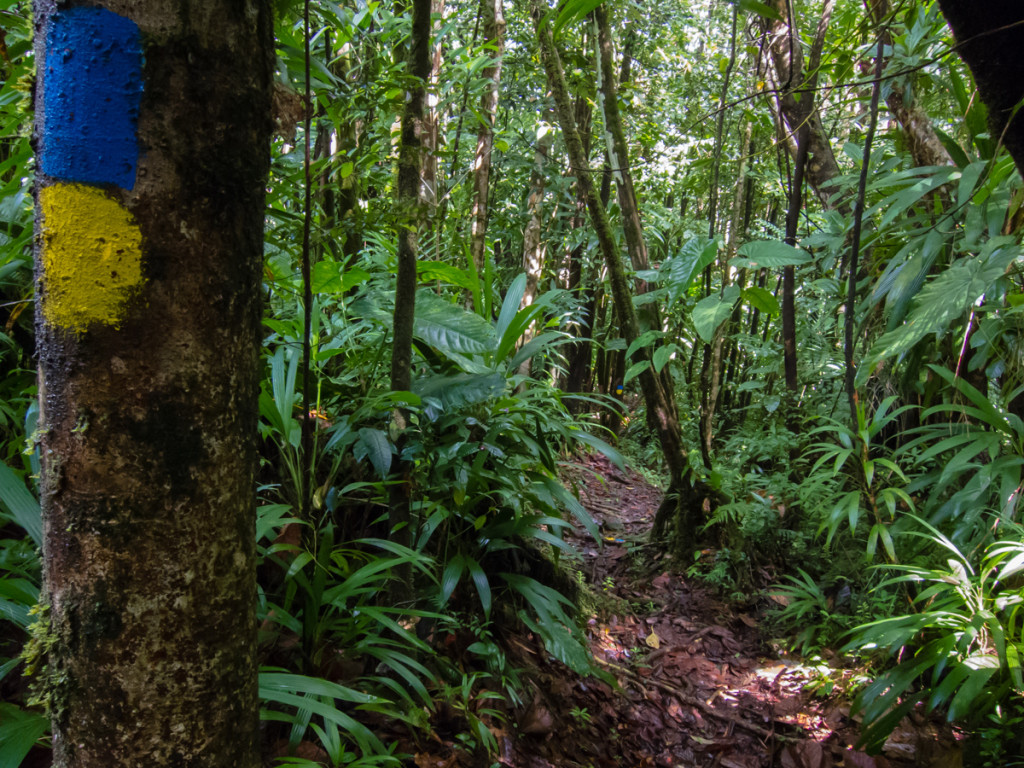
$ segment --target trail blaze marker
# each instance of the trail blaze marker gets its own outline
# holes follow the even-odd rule
[[[44,110],[42,115],[40,164],[42,172],[56,180],[93,184],[113,184],[128,190],[134,187],[138,156],[136,129],[142,92],[142,49],[140,32],[134,22],[102,8],[74,7],[53,13],[46,35],[47,50],[42,80]]]
[[[42,215],[42,255],[45,295],[42,315],[51,324],[81,333],[93,324],[117,325],[125,317],[128,301],[142,283],[142,235],[129,213],[116,198],[116,186],[129,191],[134,188],[139,156],[137,125],[143,87],[143,58],[141,34],[135,22],[103,8],[71,7],[53,13],[46,28],[46,54],[41,78],[42,100],[39,159],[42,181],[39,198]]]
[[[43,305],[44,318],[52,324],[81,332],[94,322],[113,325],[123,318],[128,301],[142,282],[141,263],[141,234],[128,212],[102,190],[75,184],[59,184],[40,189],[40,203],[43,215],[43,269],[46,276],[47,297]]]

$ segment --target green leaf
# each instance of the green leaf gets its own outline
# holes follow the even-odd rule
[[[674,344],[670,344],[659,347],[654,353],[652,358],[655,371],[659,374],[666,364],[671,360],[672,356],[679,348]]]
[[[552,28],[553,37],[557,37],[565,26],[577,22],[585,17],[604,2],[604,0],[570,0],[564,5],[562,10],[556,18]]]
[[[632,364],[627,370],[624,376],[623,383],[623,387],[627,384],[651,365],[651,360],[643,360],[639,362]]]
[[[697,303],[692,312],[692,320],[699,335],[707,344],[711,342],[718,327],[729,318],[741,291],[735,284],[726,287],[722,293],[717,293],[709,296]]]
[[[736,258],[731,261],[731,266],[738,268],[758,269],[763,267],[772,268],[803,265],[811,261],[811,256],[798,248],[777,240],[750,241],[739,248],[738,253],[747,258]]]
[[[892,331],[883,334],[867,354],[857,373],[857,386],[863,386],[872,372],[883,360],[903,355],[929,334],[942,332],[955,320],[963,315],[1004,273],[1017,256],[1017,249],[1012,247],[993,247],[986,257],[966,257],[958,261],[921,289],[916,302],[905,323]]]
[[[391,444],[385,432],[379,429],[371,428],[360,428],[359,433],[359,441],[356,446],[361,446],[382,480],[387,477],[390,471],[392,460]]]
[[[5,508],[15,522],[23,528],[37,546],[42,546],[42,527],[39,501],[27,490],[21,479],[4,463],[0,461],[0,508]]]
[[[759,0],[739,0],[739,6],[741,10],[761,16],[765,18],[780,21],[784,20],[777,11]]]
[[[660,270],[662,283],[668,289],[671,303],[675,302],[689,290],[695,278],[716,259],[718,250],[718,240],[696,236],[685,243],[678,254],[667,260]]]
[[[417,271],[420,281],[437,281],[469,291],[473,289],[475,281],[472,275],[461,269],[445,262],[434,260],[418,260],[417,265]]]
[[[641,348],[653,345],[656,341],[664,336],[663,332],[659,330],[649,330],[637,337],[629,346],[625,356],[627,360],[631,360],[635,351]]]
[[[42,714],[24,710],[12,704],[0,703],[0,768],[18,768],[33,746],[49,729],[49,719]]]
[[[742,296],[745,301],[760,311],[772,315],[777,315],[780,311],[780,307],[778,301],[772,293],[766,289],[758,286],[751,286],[742,290]]]
[[[494,331],[491,325],[477,314],[468,311],[437,296],[427,289],[418,293],[416,300],[416,310],[414,326],[414,332],[417,338],[449,357],[464,355],[482,355],[494,348]]]
[[[526,286],[526,273],[520,273],[512,282],[505,296],[494,331],[495,336],[500,340],[504,338],[506,332],[519,311]]]

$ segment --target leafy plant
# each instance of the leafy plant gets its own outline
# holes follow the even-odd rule
[[[1024,564],[1023,530],[1015,524],[1005,529],[1014,537],[992,543],[977,570],[949,538],[920,518],[911,517],[923,530],[907,530],[903,535],[918,537],[944,550],[945,564],[937,566],[887,565],[898,574],[886,583],[906,587],[918,611],[882,619],[856,628],[846,650],[871,651],[877,649],[902,660],[893,668],[885,672],[858,694],[854,708],[864,716],[862,743],[877,751],[904,715],[921,702],[927,710],[944,709],[949,719],[976,725],[996,709],[1017,711],[1021,706],[1024,687],[1020,658],[1024,652],[1024,594],[1019,586]]]
[[[892,563],[897,559],[892,530],[904,512],[914,510],[914,502],[904,487],[909,481],[903,469],[880,448],[879,440],[900,415],[914,406],[906,405],[892,409],[897,396],[890,396],[883,400],[869,418],[863,402],[857,404],[856,429],[835,420],[827,419],[828,423],[813,430],[811,434],[828,434],[833,441],[815,443],[810,452],[820,454],[811,470],[812,475],[831,462],[831,477],[842,476],[852,488],[839,497],[822,528],[828,530],[827,543],[831,542],[843,523],[847,524],[851,535],[856,536],[863,521],[868,529],[864,555],[870,560],[874,559],[880,544],[885,557]]]

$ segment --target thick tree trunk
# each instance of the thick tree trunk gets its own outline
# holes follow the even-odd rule
[[[622,335],[630,345],[639,335],[639,326],[625,269],[615,243],[607,213],[594,188],[588,163],[575,123],[561,62],[554,44],[550,25],[541,22],[547,9],[539,0],[533,0],[532,9],[537,27],[541,58],[555,102],[572,169],[585,199],[607,269]],[[649,365],[639,377],[646,405],[663,452],[670,476],[669,489],[656,517],[654,535],[661,537],[667,531],[669,521],[674,520],[677,533],[691,538],[703,520],[705,506],[716,501],[717,494],[692,475],[683,443],[680,426],[653,367]],[[650,350],[642,348],[634,353],[632,362],[650,361]]]
[[[470,253],[479,275],[484,274],[484,264],[488,215],[488,205],[496,113],[504,48],[505,22],[503,12],[503,0],[482,0],[481,13],[484,43],[493,46],[494,63],[484,68],[480,75],[488,81],[481,99],[480,108],[481,122],[478,129],[477,142],[473,170],[473,193]]]
[[[1006,147],[1020,172],[1024,176],[1024,117],[1019,110],[1024,96],[1024,59],[1020,55],[1024,40],[1024,4],[1016,0],[988,0],[984,3],[973,0],[939,0],[939,5],[956,39],[959,54],[972,71],[981,99],[988,108],[992,138],[1001,141]]]
[[[272,11],[269,2],[189,0],[174,4],[117,0],[85,6],[37,0],[34,10],[38,72],[36,143],[39,153],[36,259],[37,264],[45,594],[50,652],[43,682],[53,721],[54,765],[66,768],[158,766],[252,768],[259,765],[255,642],[255,475],[264,199],[271,131]]]

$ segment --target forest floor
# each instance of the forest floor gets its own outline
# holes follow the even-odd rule
[[[809,666],[771,647],[762,628],[766,605],[727,603],[671,566],[645,542],[662,493],[633,472],[624,474],[601,457],[592,457],[565,479],[577,485],[582,501],[602,528],[603,547],[581,530],[574,542],[582,554],[581,576],[598,595],[588,626],[593,655],[618,683],[616,688],[592,678],[583,680],[549,658],[536,642],[510,638],[512,662],[529,670],[535,695],[516,716],[517,723],[497,732],[501,766],[509,768],[575,768],[699,766],[717,768],[830,768],[902,768],[906,766],[960,768],[963,756],[956,735],[946,725],[912,714],[895,732],[880,756],[870,756],[854,749],[859,730],[841,686],[825,697],[814,683],[851,677],[855,671]],[[416,761],[417,768],[444,768],[467,765],[452,754],[445,758],[420,754]]]

